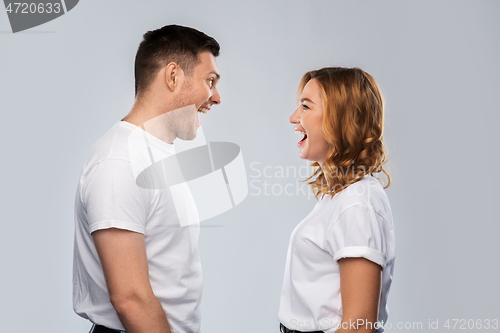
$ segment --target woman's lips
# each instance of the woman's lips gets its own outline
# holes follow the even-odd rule
[[[307,134],[304,133],[304,138],[303,136],[302,140],[300,140],[297,144],[298,147],[301,147],[307,139]]]

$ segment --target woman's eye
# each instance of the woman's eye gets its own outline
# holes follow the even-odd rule
[[[302,104],[303,109],[305,110],[309,110],[309,107],[306,105]]]

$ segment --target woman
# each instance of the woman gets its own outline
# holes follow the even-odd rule
[[[345,332],[381,332],[388,316],[386,305],[394,268],[395,246],[391,209],[384,188],[373,174],[383,172],[387,177],[389,187],[390,178],[383,166],[387,159],[383,143],[383,100],[377,84],[369,74],[357,68],[346,68],[332,67],[309,72],[303,76],[298,90],[299,106],[289,119],[295,126],[295,131],[305,136],[298,144],[300,157],[313,162],[314,173],[307,179],[318,201],[312,212],[299,223],[291,235],[279,308],[280,331],[285,332],[293,331],[338,333]]]

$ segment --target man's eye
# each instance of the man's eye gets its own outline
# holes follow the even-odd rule
[[[214,80],[212,77],[210,80],[209,78],[209,87],[212,88],[213,88]]]

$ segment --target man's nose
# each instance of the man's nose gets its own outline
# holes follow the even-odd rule
[[[221,98],[217,89],[215,89],[214,92],[210,98],[210,101],[214,104],[220,104],[221,102]]]

